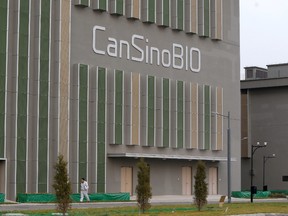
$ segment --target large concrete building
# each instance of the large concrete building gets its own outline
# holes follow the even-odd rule
[[[53,193],[53,167],[59,154],[63,154],[68,163],[69,173],[74,193],[79,192],[79,182],[81,177],[86,177],[90,185],[90,193],[127,192],[134,194],[137,181],[137,159],[143,157],[149,163],[152,191],[153,195],[168,195],[193,194],[194,177],[197,161],[202,160],[206,162],[207,172],[207,180],[210,194],[227,194],[227,149],[226,134],[227,122],[223,116],[231,111],[232,145],[232,182],[232,190],[240,190],[240,139],[239,6],[239,1],[207,0],[44,0],[0,0],[0,7],[0,188],[0,192],[5,193],[7,198],[14,199],[18,193]]]
[[[253,186],[257,186],[258,190],[287,190],[288,184],[288,174],[287,167],[282,165],[287,163],[287,154],[288,148],[287,144],[288,136],[287,132],[288,128],[288,64],[279,64],[267,65],[267,69],[256,67],[245,67],[246,79],[241,81],[241,102],[242,122],[241,126],[242,148],[242,190],[249,190],[251,182],[251,145],[257,146],[257,141],[262,147],[265,141],[267,146],[256,150],[256,147],[252,147],[255,149],[253,160]]]

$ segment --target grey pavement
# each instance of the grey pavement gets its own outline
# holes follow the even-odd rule
[[[0,204],[0,213],[4,211],[14,211],[29,210],[33,210],[56,209],[56,203],[18,203],[14,202],[10,204]],[[132,206],[136,206],[137,204],[135,196],[131,196],[130,201],[116,202],[90,202],[76,203],[72,203],[72,208],[100,208],[111,207]],[[152,196],[151,203],[155,205],[183,204],[192,204],[193,200],[192,196],[164,195],[166,196]],[[288,202],[287,198],[276,198],[278,199],[272,198],[274,199],[254,199],[254,203],[263,202]],[[209,195],[207,199],[209,204],[218,203],[221,195]],[[233,203],[246,202],[250,202],[250,199],[238,198],[233,198],[232,196],[231,202]],[[268,214],[259,214],[257,215],[262,216],[268,216]],[[269,214],[270,215],[284,215],[282,214]],[[224,202],[227,203],[227,196]]]

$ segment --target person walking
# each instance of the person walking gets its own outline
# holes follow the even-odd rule
[[[86,201],[90,201],[90,199],[88,193],[89,186],[87,180],[86,182],[85,178],[81,178],[81,187],[80,191],[81,189],[80,198],[80,202],[83,202],[84,196],[86,196],[84,197],[88,200]]]

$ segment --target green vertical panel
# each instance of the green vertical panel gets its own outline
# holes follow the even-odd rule
[[[151,22],[155,22],[155,0],[148,0],[148,21]]]
[[[4,129],[5,117],[4,113],[5,115],[4,111],[3,114],[1,109],[0,120],[0,140],[1,138],[0,143],[0,157],[4,158]],[[3,99],[5,98],[5,94],[4,92],[0,92],[0,97]],[[5,101],[3,100],[3,104],[1,104],[1,106],[6,104],[4,103]]]
[[[105,12],[106,8],[107,0],[99,0],[99,9],[104,10]]]
[[[204,36],[205,36],[209,37],[210,21],[210,9],[209,0],[204,0]]]
[[[50,34],[50,0],[41,0],[41,26],[40,33],[41,31],[40,38],[40,80],[39,85],[40,89],[39,94],[39,132],[38,155],[38,192],[41,193],[47,192],[48,160],[48,153],[47,155],[48,147],[48,102],[49,80],[49,60],[50,52],[49,48]]]
[[[116,13],[122,15],[123,15],[123,0],[116,0]]]
[[[169,147],[169,88],[169,79],[163,79],[163,147]]]
[[[178,0],[177,3],[177,9],[178,21],[177,19],[178,25],[178,29],[179,29],[183,30],[184,14],[184,0]]]
[[[0,157],[4,158],[4,141],[5,133],[4,135],[5,114],[5,103],[6,105],[5,96],[5,91],[6,85],[5,87],[6,73],[6,62],[7,34],[7,15],[8,9],[7,4],[7,0],[4,0],[0,1],[0,97],[2,102],[0,104]]]
[[[29,0],[19,0],[20,7],[19,30],[19,47],[18,70],[18,104],[17,108],[18,112],[17,117],[17,157],[16,186],[16,193],[22,193],[26,192],[26,144],[27,136],[26,138],[27,116],[27,98],[28,76],[28,54],[29,32]]]
[[[184,97],[183,90],[183,81],[177,81],[177,147],[179,148],[183,148],[184,127],[184,100],[183,95]]]
[[[155,118],[154,114],[155,106],[155,77],[153,76],[148,76],[148,102],[147,107],[148,125],[147,123],[148,129],[147,138],[147,142],[149,146],[154,146],[154,136],[155,136],[154,132],[155,126],[154,122],[155,122],[154,118]]]
[[[89,6],[89,0],[81,0],[81,5],[85,6]]]
[[[123,114],[123,71],[116,70],[115,73],[115,143],[118,144],[122,144],[122,140]]]
[[[211,108],[210,91],[210,86],[206,85],[205,84],[204,91],[204,118],[205,118],[204,122],[205,126],[204,127],[205,145],[205,149],[210,149],[210,136],[211,130],[210,132],[211,125],[210,121],[211,117],[211,111],[210,106]]]
[[[169,26],[170,14],[169,4],[169,0],[163,0],[163,25],[165,26]]]
[[[106,90],[106,72],[104,68],[98,68],[98,104],[97,108],[98,112],[97,115],[98,119],[97,126],[97,175],[97,192],[100,193],[104,193],[105,191],[105,138],[105,124],[106,126],[105,118],[106,112],[105,114]]]
[[[88,142],[87,133],[87,122],[88,92],[88,65],[79,64],[79,68],[79,133],[79,178],[88,176],[87,175],[87,140]]]

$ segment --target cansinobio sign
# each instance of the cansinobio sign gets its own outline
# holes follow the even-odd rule
[[[185,46],[177,43],[173,43],[169,49],[160,49],[156,47],[149,46],[149,40],[143,36],[137,34],[133,34],[130,41],[118,40],[112,37],[108,37],[106,41],[100,40],[99,35],[106,31],[106,27],[95,25],[93,28],[93,50],[96,54],[103,55],[107,55],[112,57],[121,58],[125,55],[128,60],[139,62],[144,62],[148,64],[154,65],[155,64],[159,66],[160,64],[164,67],[170,67],[181,70],[183,69],[187,71],[189,70],[193,72],[200,72],[201,68],[201,53],[198,48]],[[99,48],[101,43],[102,49]],[[105,48],[103,49],[103,42]]]

